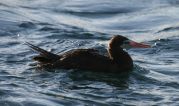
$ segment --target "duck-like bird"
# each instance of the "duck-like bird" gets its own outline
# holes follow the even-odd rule
[[[78,69],[94,71],[109,72],[122,72],[131,71],[133,68],[133,61],[129,54],[125,51],[122,49],[129,48],[150,48],[151,46],[149,45],[135,42],[123,36],[119,35],[114,35],[110,40],[108,46],[108,56],[102,55],[96,50],[94,49],[74,49],[58,55],[47,51],[31,44],[27,42],[26,43],[29,47],[38,52],[39,52],[39,55],[35,56],[33,59],[36,61],[38,61],[40,67],[68,69]]]

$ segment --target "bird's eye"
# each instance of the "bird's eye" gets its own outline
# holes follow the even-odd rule
[[[124,42],[123,40],[123,44],[129,44],[129,40],[125,40]]]

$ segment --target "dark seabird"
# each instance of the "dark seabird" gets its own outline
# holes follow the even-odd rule
[[[133,41],[123,36],[119,35],[115,35],[109,40],[108,49],[108,56],[103,55],[99,54],[98,50],[92,49],[74,49],[58,55],[47,51],[31,44],[27,42],[26,44],[34,50],[40,53],[36,56],[33,59],[36,61],[38,61],[40,67],[51,68],[71,69],[76,69],[93,71],[110,72],[122,72],[131,71],[133,68],[133,61],[129,54],[123,49],[128,48],[147,48],[151,47],[150,45],[139,43]]]

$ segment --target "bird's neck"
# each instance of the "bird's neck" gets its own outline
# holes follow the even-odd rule
[[[120,49],[118,48],[109,48],[108,51],[110,58],[114,63],[121,67],[127,67],[125,68],[129,67],[133,67],[133,61],[129,54],[121,48]]]

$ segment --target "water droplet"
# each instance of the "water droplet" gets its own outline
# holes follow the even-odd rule
[[[155,41],[154,45],[156,46],[157,44]]]

